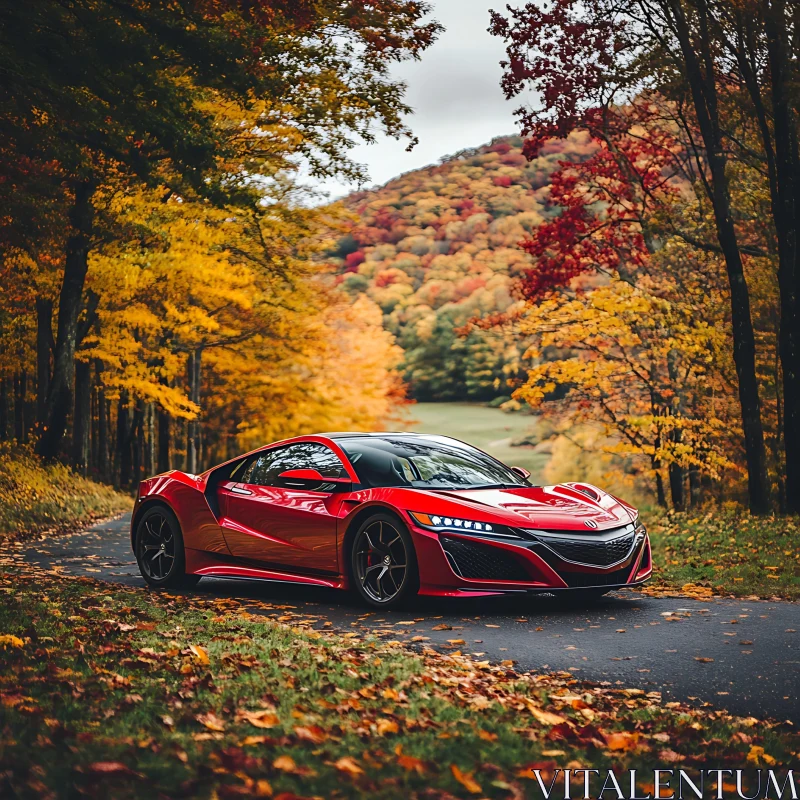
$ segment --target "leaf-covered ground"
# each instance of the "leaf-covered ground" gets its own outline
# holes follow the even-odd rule
[[[698,595],[718,594],[739,596],[776,597],[791,599],[800,598],[800,520],[795,517],[752,517],[743,509],[719,509],[700,514],[669,514],[649,526],[655,566],[654,576],[647,589],[657,593],[677,591],[683,594]]]
[[[131,497],[115,491],[109,486],[81,477],[62,464],[45,465],[26,448],[0,444],[0,538],[27,536],[49,529],[61,531],[77,529],[93,521],[130,510],[133,504]]]
[[[570,674],[519,674],[510,661],[495,665],[454,653],[415,652],[372,634],[334,633],[288,606],[157,593],[15,569],[0,579],[0,795],[14,797],[181,797],[338,797],[457,796],[520,797],[533,794],[532,768],[578,767],[687,766],[737,767],[791,763],[800,749],[800,737],[784,725],[734,717],[707,707],[695,711],[676,703],[662,704],[658,693],[579,681]]]

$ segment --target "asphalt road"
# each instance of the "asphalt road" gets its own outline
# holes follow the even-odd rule
[[[450,600],[420,599],[407,611],[371,613],[347,593],[308,587],[206,578],[193,592],[261,601],[261,613],[276,616],[296,615],[298,619],[314,618],[314,625],[345,631],[374,632],[385,638],[428,644],[496,660],[512,659],[520,670],[567,670],[579,678],[662,692],[663,701],[679,700],[700,704],[707,702],[743,716],[770,717],[800,724],[800,604],[783,602],[657,598],[631,592],[614,593],[591,606],[571,606],[552,596],[520,596]],[[129,516],[75,534],[27,545],[9,557],[26,560],[44,568],[134,586],[145,586],[129,546]]]

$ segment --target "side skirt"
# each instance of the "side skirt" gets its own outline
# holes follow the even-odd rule
[[[344,580],[337,576],[323,577],[304,575],[272,569],[232,563],[216,558],[214,554],[188,548],[186,548],[186,569],[187,573],[208,577],[231,579],[256,580],[316,586],[338,589],[345,588]]]

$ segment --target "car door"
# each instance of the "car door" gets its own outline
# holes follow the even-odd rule
[[[220,486],[221,524],[231,555],[290,571],[338,573],[337,542],[337,523],[342,495],[333,491],[333,485],[324,483],[309,487],[292,486],[280,478],[281,473],[296,469],[315,469],[325,477],[335,478],[347,475],[341,460],[328,446],[314,442],[301,442],[265,451],[257,455],[242,469],[238,479],[226,482]]]

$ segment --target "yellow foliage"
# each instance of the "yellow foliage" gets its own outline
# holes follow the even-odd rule
[[[617,276],[608,276],[586,291],[562,291],[526,308],[521,331],[534,341],[526,356],[536,364],[514,396],[557,420],[559,429],[573,433],[590,425],[593,448],[610,456],[595,462],[588,469],[600,483],[608,483],[599,472],[611,466],[610,457],[633,459],[638,471],[650,472],[673,462],[718,477],[721,471],[735,466],[729,436],[735,400],[725,378],[728,338],[722,289],[708,278],[714,274],[700,255],[687,256],[677,244],[678,252],[670,245],[653,258],[653,269],[638,274],[635,285]],[[659,269],[679,259],[684,286],[677,285],[673,273],[668,280],[660,277]],[[548,479],[562,476],[554,456]],[[554,391],[560,399],[553,402]]]

